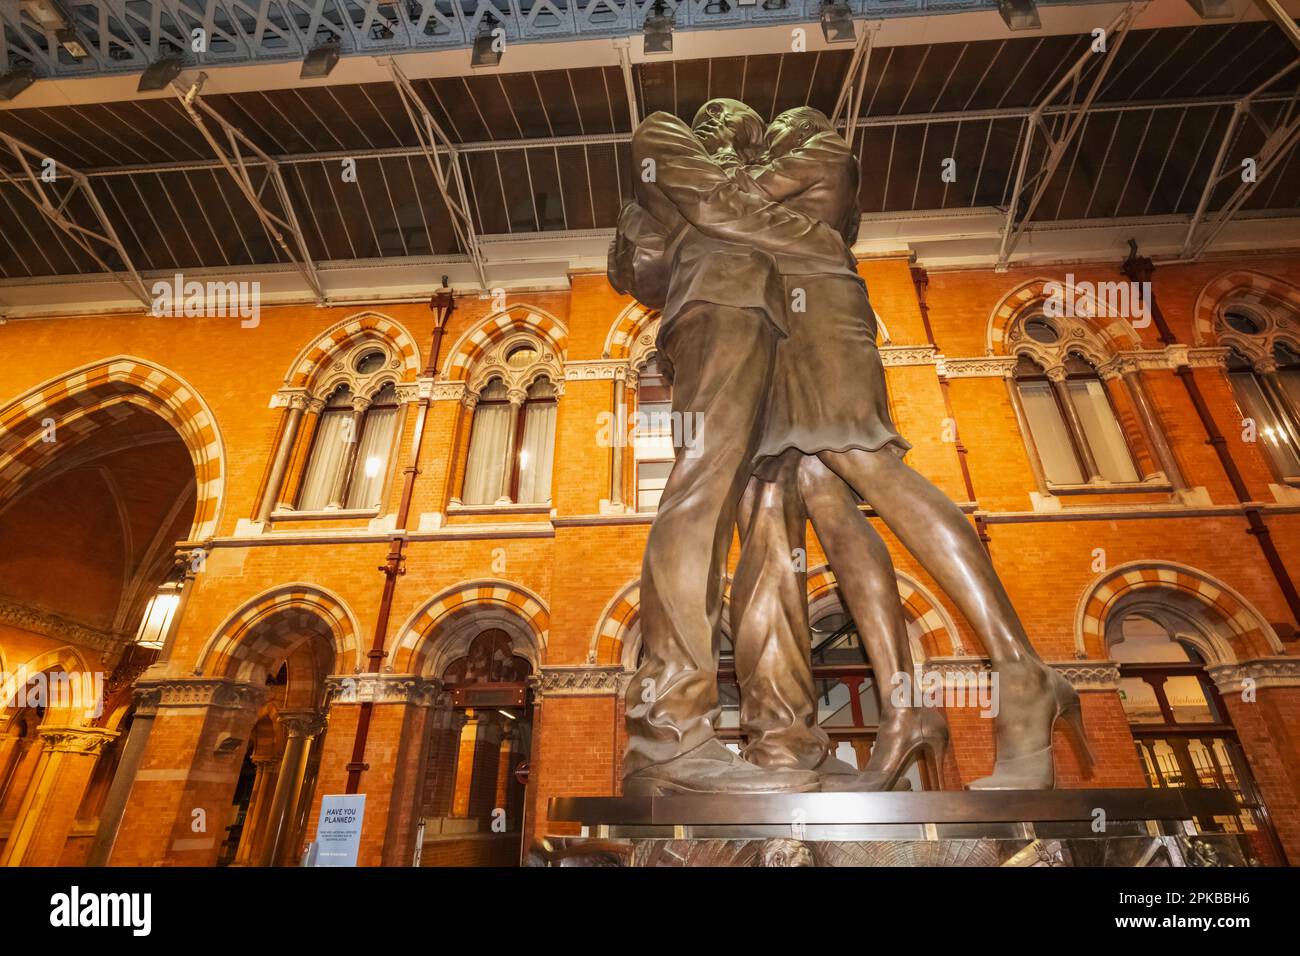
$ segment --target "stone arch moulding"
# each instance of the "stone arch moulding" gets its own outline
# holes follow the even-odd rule
[[[1040,277],[1026,281],[1005,294],[991,312],[986,329],[986,355],[1012,355],[1008,334],[1015,320],[1048,298],[1047,284],[1065,285],[1061,280]],[[1116,318],[1103,325],[1103,321],[1089,317],[1097,315],[1095,296],[1087,295],[1087,315],[1076,316],[1099,338],[1102,347],[1111,353],[1144,348],[1140,338],[1127,320]]]
[[[955,624],[946,610],[933,594],[918,581],[906,574],[895,571],[914,660],[918,665],[930,656],[926,650],[927,643],[953,656],[961,656],[966,653]],[[849,613],[839,594],[835,576],[828,565],[823,564],[808,570],[808,596],[810,620],[834,609]]]
[[[442,370],[442,381],[465,381],[476,364],[495,345],[513,334],[529,331],[553,351],[557,362],[562,364],[566,353],[568,334],[567,326],[549,312],[525,303],[517,303],[504,310],[490,315],[465,332],[449,351]]]
[[[355,616],[343,601],[334,593],[315,585],[298,583],[274,587],[249,600],[214,632],[200,652],[194,670],[195,674],[247,680],[257,666],[268,666],[273,652],[293,649],[291,644],[276,645],[262,629],[278,615],[287,615],[284,624],[310,626],[312,618],[326,630],[335,655],[333,671],[337,673],[356,673],[361,665],[359,630]]]
[[[1234,301],[1240,301],[1248,305],[1280,304],[1300,320],[1300,287],[1275,277],[1248,270],[1232,270],[1212,279],[1199,293],[1192,313],[1194,343],[1199,346],[1214,346],[1219,344],[1217,321],[1224,306]],[[1289,336],[1282,336],[1291,340],[1293,347],[1298,344]]]
[[[58,670],[68,674],[90,675],[92,671],[81,650],[71,645],[65,645],[44,652],[21,664],[15,672],[0,671],[0,729],[6,729],[17,711],[14,705],[19,690],[39,673]],[[45,720],[49,720],[52,715],[56,715],[57,722],[73,725],[90,725],[98,716],[88,708],[78,713],[47,707]],[[65,714],[71,719],[57,719]]]
[[[1281,643],[1263,615],[1241,595],[1225,583],[1198,569],[1171,561],[1128,561],[1101,574],[1084,590],[1076,610],[1075,627],[1076,652],[1081,659],[1088,656],[1088,647],[1104,647],[1107,618],[1120,599],[1142,590],[1174,592],[1195,601],[1203,610],[1204,620],[1221,640],[1215,643],[1213,656],[1227,658],[1206,663],[1231,663],[1243,655],[1252,656],[1251,643],[1257,643],[1269,648],[1273,654],[1284,654]]]
[[[418,346],[413,336],[400,322],[378,312],[362,311],[342,320],[329,328],[297,356],[284,380],[284,386],[291,388],[309,388],[320,375],[328,372],[332,358],[368,334],[387,339],[402,363],[400,382],[413,382],[420,372],[420,358]]]
[[[606,359],[623,360],[629,359],[641,335],[657,323],[661,314],[634,302],[623,309],[616,318],[607,334],[602,351],[602,357]]]
[[[485,627],[497,626],[507,631],[516,643],[515,652],[528,659],[535,674],[543,662],[549,638],[549,611],[540,596],[522,586],[499,579],[480,579],[460,583],[444,590],[419,607],[400,628],[398,640],[389,652],[387,670],[397,673],[416,673],[428,676],[439,676],[451,661],[467,652],[470,640]]]
[[[638,576],[623,586],[606,605],[600,615],[589,646],[588,663],[602,665],[621,665],[628,671],[635,669],[635,660],[631,661],[631,667],[625,657],[625,651],[639,645],[639,615],[640,581]]]
[[[223,443],[215,416],[196,390],[176,374],[155,363],[133,356],[122,355],[92,363],[49,379],[0,408],[0,501],[20,491],[24,476],[36,470],[66,442],[43,442],[45,419],[54,419],[56,429],[65,426],[80,438],[99,425],[98,413],[125,400],[148,409],[172,427],[187,447],[195,470],[196,505],[190,540],[199,542],[215,535],[222,511],[226,466]]]

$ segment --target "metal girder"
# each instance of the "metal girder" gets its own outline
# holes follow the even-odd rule
[[[427,109],[423,101],[394,61],[390,59],[388,64],[397,91],[419,141],[421,152],[428,162],[436,184],[449,213],[452,226],[458,240],[473,264],[482,289],[488,288],[482,254],[472,218],[459,151]]]
[[[630,55],[630,44],[628,38],[618,38],[613,41],[618,57],[629,109],[630,127],[634,131],[640,122],[640,112],[637,102],[633,70]]]
[[[1022,143],[1013,186],[1007,205],[1006,218],[996,266],[997,271],[1005,271],[1011,256],[1043,197],[1059,164],[1081,128],[1089,110],[1134,21],[1147,6],[1147,0],[1141,0],[1125,7],[1104,30],[1105,52],[1094,52],[1092,43],[1026,118],[1022,135]],[[1041,168],[1031,174],[1029,168],[1035,132],[1040,132],[1047,146]],[[1060,135],[1056,135],[1044,118],[1048,108],[1063,93],[1068,93],[1063,109],[1056,117]],[[1096,63],[1081,99],[1080,91],[1087,68]]]
[[[1264,15],[1273,21],[1288,37],[1299,50],[1300,48],[1300,29],[1278,0],[1255,0],[1256,4]]]
[[[319,38],[336,40],[345,55],[386,55],[469,47],[487,15],[504,29],[508,43],[623,36],[640,33],[655,0],[533,0],[528,4],[487,0],[103,0],[64,2],[65,16],[89,54],[79,62],[62,53],[54,29],[38,23],[22,10],[21,0],[0,0],[0,65],[11,61],[30,64],[41,77],[136,73],[168,51],[180,52],[188,69],[224,64],[299,60]],[[721,4],[711,0],[669,0],[676,30],[725,29],[812,22],[817,16],[817,3],[806,0],[768,9],[766,4]],[[900,17],[997,9],[997,0],[922,0],[882,5],[876,0],[847,0],[854,17]],[[191,30],[202,27],[208,41],[203,49],[193,50]]]
[[[50,223],[65,234],[107,273],[114,275],[147,308],[152,306],[152,298],[93,190],[89,178],[79,171],[43,154],[10,135],[0,132],[0,141],[17,162],[21,172],[9,173],[0,168],[0,180],[16,187]],[[69,215],[71,203],[78,192],[82,195],[98,221],[101,232],[80,224]],[[126,270],[124,275],[111,268],[101,254],[105,247],[116,252]],[[71,184],[60,196],[58,185],[69,180]],[[53,171],[53,182],[41,177]]]
[[[1189,224],[1181,255],[1184,259],[1198,259],[1260,184],[1284,160],[1300,138],[1300,86],[1279,106],[1277,118],[1272,122],[1259,114],[1258,98],[1270,87],[1300,66],[1300,60],[1296,60],[1239,100],[1235,105],[1194,214]],[[1256,156],[1228,158],[1228,154],[1247,117],[1264,133],[1265,139]],[[1242,176],[1244,158],[1252,159],[1255,165],[1254,176],[1250,181],[1242,179],[1224,204],[1198,235],[1198,231],[1205,222],[1209,205],[1217,188],[1227,180]]]
[[[231,176],[252,207],[267,232],[303,276],[321,305],[327,300],[290,197],[282,176],[279,162],[264,152],[237,128],[222,117],[202,100],[200,93],[207,74],[200,73],[195,83],[188,87],[176,82],[172,84],[186,113],[212,149],[218,162]],[[260,186],[254,186],[249,170],[253,167],[245,161],[245,150],[254,154],[266,171]],[[280,204],[283,216],[272,211],[261,200],[268,183],[272,185]],[[209,128],[209,122],[216,124],[224,135],[225,147]],[[286,240],[285,233],[293,240],[293,246]]]
[[[880,27],[879,23],[864,24],[858,37],[830,119],[833,125],[844,123],[844,138],[851,146],[861,113],[865,84],[876,33]]]

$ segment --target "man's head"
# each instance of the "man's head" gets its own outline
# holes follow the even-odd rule
[[[802,145],[809,139],[821,133],[833,131],[834,127],[828,118],[820,111],[811,107],[804,106],[788,110],[779,115],[766,129],[765,138],[769,155],[775,158],[786,154]]]
[[[707,102],[699,109],[692,123],[692,130],[707,152],[712,154],[725,147],[732,147],[744,159],[749,161],[756,160],[764,150],[762,119],[755,111],[740,101],[726,98],[717,98]]]

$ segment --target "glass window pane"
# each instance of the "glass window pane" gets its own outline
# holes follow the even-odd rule
[[[522,447],[519,453],[519,480],[518,503],[543,503],[550,500],[556,413],[557,405],[553,402],[539,402],[526,404]]]
[[[505,494],[505,459],[508,435],[513,419],[511,406],[507,404],[479,404],[474,412],[462,499],[464,504],[494,504]]]
[[[1122,431],[1115,417],[1102,382],[1094,379],[1067,382],[1068,392],[1081,422],[1088,443],[1103,478],[1113,482],[1135,482],[1139,480]]]
[[[643,461],[637,463],[637,510],[645,512],[656,510],[673,465],[673,461]]]
[[[361,435],[361,441],[353,468],[347,504],[348,508],[373,508],[379,506],[388,470],[388,466],[398,414],[398,407],[372,407],[366,413]],[[376,403],[386,401],[382,392],[376,399]],[[395,400],[395,394],[389,394],[386,400]]]
[[[1050,382],[1024,382],[1017,385],[1034,443],[1048,481],[1054,484],[1080,484],[1084,478],[1073,450],[1069,434],[1060,413]]]
[[[330,497],[343,464],[351,435],[352,410],[342,408],[330,408],[321,414],[299,497],[298,510],[309,511],[321,510],[330,504]]]
[[[1242,414],[1254,420],[1256,427],[1256,440],[1270,458],[1279,472],[1287,477],[1300,475],[1300,457],[1290,442],[1287,432],[1277,417],[1272,405],[1267,399],[1255,374],[1248,371],[1240,371],[1229,374]]]

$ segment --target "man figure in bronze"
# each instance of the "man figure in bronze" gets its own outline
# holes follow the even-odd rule
[[[756,495],[747,542],[759,545],[756,579],[783,580],[775,560],[790,568],[788,544],[802,536],[802,507],[792,475],[803,472],[811,497],[829,515],[836,500],[842,516],[827,535],[829,558],[836,532],[851,526],[829,471],[867,501],[951,596],[979,634],[1003,683],[995,773],[974,786],[1015,789],[1052,787],[1051,729],[1058,715],[1067,717],[1081,740],[1078,700],[1072,688],[1034,653],[988,558],[959,509],[900,458],[906,447],[889,423],[872,313],[844,238],[856,220],[856,162],[821,113],[805,109],[784,114],[768,133],[774,159],[766,166],[741,167],[754,150],[751,124],[718,123],[705,106],[696,122],[706,140],[692,140],[683,123],[659,113],[641,126],[662,149],[644,153],[663,162],[654,199],[667,199],[683,220],[707,238],[745,240],[770,255],[782,280],[786,314],[771,321],[793,334],[779,345],[765,431],[754,451],[759,473],[784,480]],[[657,775],[659,789],[691,789],[652,761],[661,753],[672,763],[672,734],[681,748],[680,717],[699,716],[700,702],[712,701],[714,711],[690,726],[697,738],[711,730],[717,700],[701,684],[716,679],[716,616],[708,618],[711,660],[703,660],[698,631],[687,641],[663,627],[659,602],[642,622],[647,661],[637,675],[652,697],[635,711],[636,680],[629,693],[629,782],[636,787]],[[764,589],[742,592],[738,626],[756,628],[756,638],[737,643],[737,667],[741,672],[742,647],[775,647],[741,674],[744,695],[751,698],[747,728],[760,746],[747,752],[755,761],[806,768],[816,755],[818,731],[808,728],[806,705],[772,706],[786,687],[792,699],[811,691],[811,680],[793,633],[805,633],[786,576],[785,598],[772,609]],[[831,789],[871,789],[892,784],[909,758],[922,750],[937,756],[946,737],[933,713],[920,712],[881,726],[885,757],[856,780],[827,782]],[[658,676],[677,677],[688,670],[690,680],[669,709],[655,713]],[[714,524],[708,587],[716,587],[727,542]],[[888,623],[896,667],[906,658],[897,652],[900,613]],[[790,450],[817,457],[818,464],[790,465]],[[776,748],[763,749],[764,721],[775,726]],[[858,550],[878,569],[883,545]],[[803,748],[780,743],[782,733],[805,737]],[[773,627],[787,638],[764,643],[763,632]],[[663,247],[668,251],[684,232],[676,225]],[[754,397],[750,381],[745,392],[726,396],[736,402]],[[665,307],[665,324],[677,318],[671,300]],[[691,368],[691,381],[707,377],[709,369]],[[668,571],[654,568],[648,545],[645,571]],[[642,204],[661,223],[665,213]],[[733,475],[732,457],[722,472]],[[675,351],[689,352],[679,338]],[[706,608],[718,607],[711,593]]]

